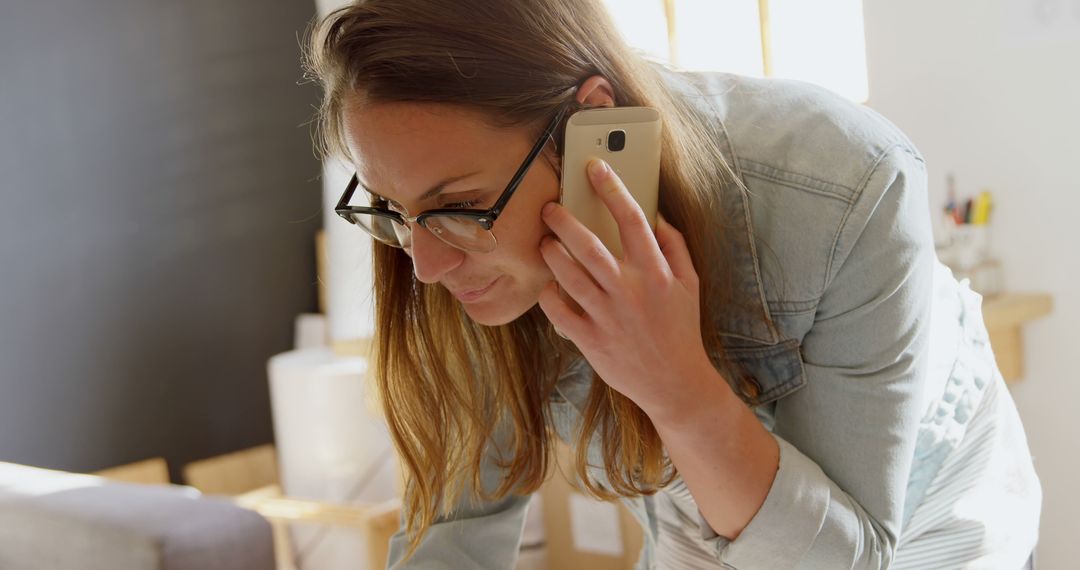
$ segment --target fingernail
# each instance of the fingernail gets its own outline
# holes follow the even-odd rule
[[[554,209],[556,205],[555,202],[548,202],[543,206],[542,211],[542,216],[546,216],[550,214]]]
[[[600,159],[593,159],[589,164],[588,168],[589,174],[595,177],[600,176],[607,172],[608,168],[607,164],[604,160]]]

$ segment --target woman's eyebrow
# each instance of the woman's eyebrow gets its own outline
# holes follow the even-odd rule
[[[418,201],[427,200],[437,195],[443,191],[446,186],[464,179],[477,175],[481,171],[476,171],[464,174],[447,178],[435,185],[419,197]],[[359,184],[364,190],[380,199],[387,200],[385,197],[370,189],[361,182]]]

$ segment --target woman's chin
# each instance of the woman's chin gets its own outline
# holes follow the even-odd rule
[[[498,326],[507,324],[515,320],[527,311],[528,307],[523,310],[519,310],[510,303],[500,303],[496,300],[479,303],[463,303],[463,307],[467,315],[476,323],[485,326]]]

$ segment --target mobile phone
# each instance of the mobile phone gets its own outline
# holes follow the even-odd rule
[[[655,109],[647,107],[606,107],[588,109],[576,112],[568,119],[563,147],[560,203],[597,236],[616,257],[622,258],[622,249],[617,224],[607,207],[593,188],[587,176],[586,166],[594,158],[600,158],[609,164],[641,207],[651,227],[655,230],[658,202],[660,157],[661,153],[661,122],[659,114]]]

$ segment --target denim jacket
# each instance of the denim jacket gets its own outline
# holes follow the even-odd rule
[[[733,568],[887,568],[897,548],[902,527],[934,473],[934,461],[915,466],[913,458],[941,456],[942,443],[926,436],[931,301],[936,263],[930,225],[925,165],[919,153],[898,129],[875,112],[805,83],[717,74],[662,72],[669,86],[714,121],[722,152],[745,189],[730,184],[719,190],[725,224],[735,224],[724,264],[733,265],[739,302],[715,317],[728,358],[736,360],[757,385],[756,394],[739,394],[774,435],[781,449],[779,468],[765,503],[736,541],[717,536],[702,519],[702,538],[712,547],[719,566]],[[400,532],[391,542],[391,568],[511,568],[516,557],[528,497],[510,496],[494,503],[466,504],[432,526],[412,560],[397,566],[407,542]],[[571,443],[592,378],[587,362],[580,361],[560,378],[551,408],[557,433]],[[644,529],[644,548],[637,568],[653,568],[657,529],[653,497],[623,499]],[[588,449],[593,465],[601,465],[597,440]],[[970,334],[986,336],[980,320],[970,322]],[[500,479],[496,469],[482,475],[493,485]],[[602,486],[607,481],[601,468],[591,473]]]

